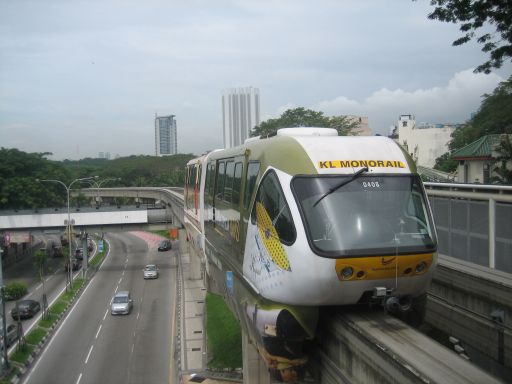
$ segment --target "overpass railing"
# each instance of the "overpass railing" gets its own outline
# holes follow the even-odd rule
[[[510,273],[512,273],[512,186],[506,186],[471,184],[435,183],[424,183],[432,209],[436,225],[440,253],[446,255]]]

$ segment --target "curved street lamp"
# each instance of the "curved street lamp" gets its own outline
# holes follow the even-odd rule
[[[52,182],[57,183],[61,185],[66,189],[67,195],[67,217],[68,215],[67,226],[68,237],[69,249],[68,271],[69,273],[68,277],[69,279],[69,290],[72,291],[72,282],[73,278],[72,263],[71,229],[70,206],[70,192],[72,185],[77,182],[86,181],[90,181],[97,178],[99,176],[91,176],[93,177],[80,178],[73,180],[68,186],[63,182],[59,180],[51,179],[36,179],[37,182]]]
[[[122,179],[120,178],[107,178],[97,182],[95,180],[91,180],[88,182],[96,188],[96,201],[97,207],[99,204],[99,198],[100,200],[99,194],[99,190],[102,184],[106,183],[110,181],[119,181]]]

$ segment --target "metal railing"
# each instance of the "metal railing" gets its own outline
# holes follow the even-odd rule
[[[436,183],[424,183],[430,201],[439,238],[439,249],[440,253],[507,272],[512,273],[512,186],[507,186],[472,184]]]

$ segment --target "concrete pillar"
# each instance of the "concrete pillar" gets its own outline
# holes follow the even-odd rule
[[[271,379],[268,370],[264,361],[263,361],[256,348],[250,341],[246,333],[242,332],[242,342],[243,364],[243,384],[271,384]]]
[[[186,230],[184,229],[179,229],[178,233],[179,233],[178,237],[179,241],[179,252],[183,254],[188,253],[188,246]]]
[[[201,268],[201,255],[199,255],[197,251],[192,247],[190,241],[189,243],[189,273],[190,271],[189,278],[192,280],[202,279]]]

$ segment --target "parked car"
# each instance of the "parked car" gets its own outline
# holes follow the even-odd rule
[[[40,305],[37,301],[29,299],[24,299],[26,300],[21,300],[17,302],[17,306],[14,307],[11,311],[11,315],[14,320],[18,320],[18,315],[20,319],[24,319],[33,317],[36,313],[40,311]]]
[[[8,324],[6,328],[6,333],[7,335],[6,340],[7,348],[14,343],[17,339],[17,326],[14,324]],[[3,344],[4,346],[3,339],[3,335],[0,331],[0,349],[3,349]],[[3,328],[2,323],[0,320],[0,329],[2,329]]]
[[[157,279],[159,275],[158,269],[156,265],[152,264],[147,264],[143,270],[144,279]]]
[[[170,241],[171,240],[165,240],[161,241],[158,247],[158,251],[167,251],[171,249],[172,249],[172,245]]]
[[[118,291],[113,298],[111,306],[111,315],[124,314],[129,314],[131,311],[133,303],[129,291]]]

